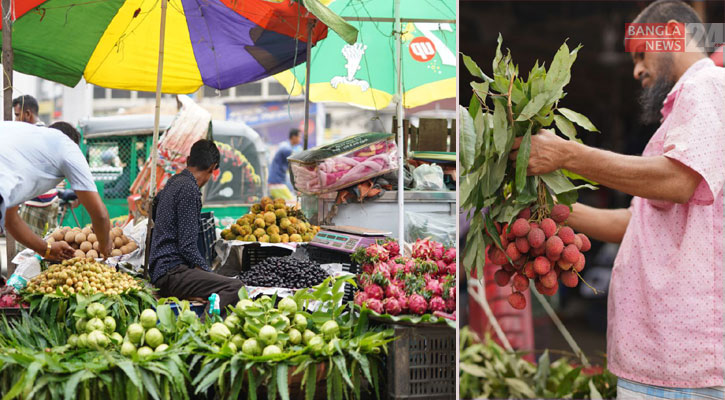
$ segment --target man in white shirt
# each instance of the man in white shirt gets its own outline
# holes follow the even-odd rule
[[[0,229],[5,229],[19,242],[47,259],[58,260],[72,258],[75,250],[66,243],[62,242],[47,243],[30,229],[17,213],[19,205],[28,200],[48,191],[64,179],[68,179],[79,200],[83,204],[90,215],[94,231],[98,237],[101,253],[106,256],[110,255],[112,245],[109,239],[110,223],[108,213],[98,193],[88,165],[78,145],[80,135],[70,124],[63,122],[56,122],[48,128],[36,126],[21,122],[0,122],[0,141],[3,145],[0,149]]]

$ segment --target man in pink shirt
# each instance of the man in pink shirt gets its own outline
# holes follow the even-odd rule
[[[724,215],[723,188],[725,177],[725,69],[717,67],[698,44],[689,39],[687,51],[675,53],[633,52],[634,78],[641,82],[643,89],[640,99],[643,122],[661,122],[641,156],[627,156],[593,148],[561,138],[544,129],[532,137],[528,174],[537,175],[563,168],[635,197],[628,209],[598,209],[576,203],[568,223],[575,229],[601,241],[621,243],[612,273],[608,302],[608,368],[619,377],[618,398],[725,398],[725,326],[723,236]],[[660,0],[647,7],[634,22],[641,23],[702,23],[692,8],[678,0]]]

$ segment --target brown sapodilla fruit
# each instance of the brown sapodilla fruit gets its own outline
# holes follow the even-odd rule
[[[569,270],[571,271],[566,271],[562,272],[560,278],[563,285],[572,288],[577,286],[578,282],[578,277],[576,273],[576,272]]]
[[[582,233],[578,233],[577,235],[580,239],[582,241],[582,245],[580,250],[583,252],[588,252],[591,248],[591,243],[589,239],[586,235]]]
[[[552,208],[551,213],[551,217],[556,223],[561,223],[567,220],[570,214],[569,206],[562,204],[557,204]]]
[[[514,275],[513,280],[513,286],[515,290],[520,291],[524,291],[529,288],[529,278],[519,273],[518,273]]]
[[[542,229],[538,228],[532,228],[527,235],[527,240],[531,248],[536,248],[541,247],[544,243],[546,239],[545,233]]]
[[[520,218],[515,220],[512,226],[511,230],[513,234],[517,237],[523,237],[527,235],[531,228],[530,224],[526,219]]]
[[[568,244],[564,249],[562,253],[562,259],[566,262],[571,264],[575,263],[579,259],[579,255],[581,254],[577,248],[574,244]]]
[[[494,279],[497,285],[502,287],[507,286],[509,282],[511,277],[511,273],[503,269],[498,269],[494,274]]]
[[[511,306],[516,309],[520,310],[525,308],[526,306],[526,300],[523,294],[519,292],[513,292],[515,293],[511,293],[508,297],[508,301]]]
[[[559,228],[557,235],[558,236],[559,236],[564,244],[565,245],[573,244],[575,240],[575,234],[572,228],[571,228],[567,226],[563,226]]]
[[[541,257],[537,257],[534,261],[533,268],[537,275],[543,275],[547,273],[551,270],[551,263],[548,258],[539,256]]]

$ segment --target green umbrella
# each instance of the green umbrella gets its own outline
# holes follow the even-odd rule
[[[327,38],[319,42],[311,51],[310,102],[343,102],[370,109],[383,109],[393,101],[396,90],[396,60],[395,3],[390,0],[334,0],[328,5],[331,10],[345,19],[359,30],[358,41],[352,45],[346,43],[335,33],[329,32]],[[401,43],[402,83],[403,107],[411,108],[456,95],[456,0],[401,0],[399,8],[403,32]],[[300,95],[304,90],[306,65],[302,64],[276,76],[292,95]]]

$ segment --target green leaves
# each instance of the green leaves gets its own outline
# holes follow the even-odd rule
[[[526,184],[527,173],[531,144],[531,129],[528,129],[520,144],[516,160],[516,176],[515,174],[516,191],[519,193],[523,192]]]
[[[576,136],[577,134],[576,129],[570,121],[564,117],[560,115],[554,115],[554,120],[557,128],[567,137],[571,140],[577,140]]]
[[[592,124],[588,118],[581,114],[571,110],[567,108],[558,108],[559,112],[570,121],[575,123],[581,127],[591,132],[599,132],[596,127]]]

